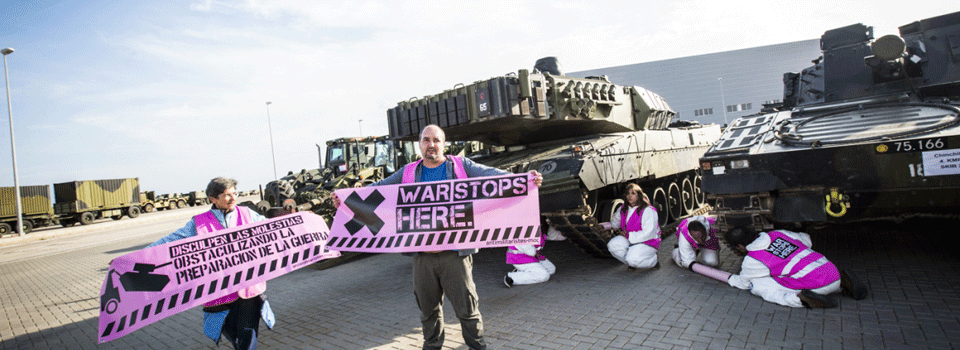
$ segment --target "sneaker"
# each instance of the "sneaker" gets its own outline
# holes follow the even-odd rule
[[[848,296],[856,300],[861,300],[867,297],[868,292],[867,287],[852,274],[844,270],[840,272],[842,295]]]
[[[829,296],[816,293],[810,290],[805,289],[800,292],[798,296],[803,306],[809,309],[812,308],[832,308],[838,306],[838,302]]]
[[[513,279],[512,278],[508,276],[504,276],[504,277],[503,281],[507,288],[511,288],[514,283]]]

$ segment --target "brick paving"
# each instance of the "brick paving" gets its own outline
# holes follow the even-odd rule
[[[960,348],[960,256],[954,246],[944,241],[956,233],[956,222],[935,220],[855,225],[813,231],[814,247],[841,267],[852,271],[871,288],[869,297],[861,302],[841,297],[839,308],[823,310],[792,309],[765,302],[749,293],[677,267],[668,257],[676,239],[668,237],[660,248],[661,269],[629,271],[615,260],[591,258],[567,242],[549,242],[543,254],[557,265],[557,273],[548,283],[507,288],[500,281],[510,267],[503,262],[504,248],[486,249],[475,255],[475,275],[489,347],[500,349],[833,349]],[[108,262],[114,257],[139,248],[162,235],[163,227],[158,233],[31,258],[0,262],[0,298],[4,319],[0,321],[0,349],[229,349],[229,344],[213,345],[200,331],[201,313],[199,308],[183,312],[108,343],[96,344],[98,296]],[[395,254],[379,254],[320,271],[307,267],[271,281],[267,293],[278,319],[275,330],[262,330],[260,347],[264,349],[419,349],[421,342],[419,315],[412,293],[410,258]],[[446,349],[465,349],[452,308],[445,306]],[[736,272],[740,259],[725,249],[721,252],[721,269]],[[30,244],[55,244],[57,239]]]

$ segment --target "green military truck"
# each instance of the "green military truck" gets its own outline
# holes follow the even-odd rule
[[[41,227],[50,225],[58,222],[52,208],[49,195],[49,185],[39,185],[35,186],[20,186],[21,209],[23,221],[23,233],[28,233],[35,227]],[[0,235],[3,235],[15,232],[17,225],[17,217],[14,187],[0,187]]]
[[[84,225],[91,224],[95,219],[108,217],[118,221],[125,215],[135,219],[141,214],[139,183],[138,178],[128,178],[126,179],[116,179],[76,181],[54,184],[55,199],[54,210],[62,226],[67,227],[74,225],[78,222]]]
[[[156,206],[155,201],[156,196],[155,195],[155,191],[141,191],[140,194],[140,205],[142,213],[149,213],[155,210]]]
[[[154,202],[155,209],[159,211],[162,210],[183,208],[187,206],[187,197],[184,196],[178,193],[172,193],[168,194],[164,194],[156,196]]]
[[[190,206],[205,205],[211,203],[207,196],[205,191],[191,191],[187,196],[186,203]]]

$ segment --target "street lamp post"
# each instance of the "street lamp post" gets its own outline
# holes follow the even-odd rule
[[[272,137],[272,125],[270,120],[269,105],[273,102],[267,101],[266,103],[268,122],[268,128],[271,146],[271,153],[273,161],[273,165],[275,180],[278,180],[277,174],[276,163],[275,158],[274,145]]]
[[[728,124],[727,123],[727,116],[726,107],[723,88],[722,82],[722,78],[718,78],[720,88],[721,96],[722,107],[724,115],[724,125]]]
[[[4,61],[5,79],[8,104],[8,116],[10,127],[10,136],[12,157],[14,181],[15,197],[17,220],[16,226],[17,231],[21,237],[24,235],[22,217],[22,212],[20,190],[18,180],[18,176],[16,156],[14,137],[13,121],[12,116],[12,106],[10,94],[9,81],[6,56],[14,52],[14,49],[8,47],[0,50],[3,56]]]
[[[361,138],[363,137],[362,134],[362,123],[363,119],[359,119],[358,124],[359,122],[359,133]]]

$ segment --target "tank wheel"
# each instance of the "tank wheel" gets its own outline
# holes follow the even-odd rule
[[[682,182],[682,197],[683,207],[684,213],[688,214],[693,211],[696,206],[695,192],[692,181],[688,178],[684,178]]]
[[[177,208],[185,208],[187,206],[186,201],[182,200],[178,200],[180,201],[177,201]]]
[[[155,209],[153,204],[151,203],[147,203],[143,208],[143,212],[148,213],[152,212]]]
[[[79,219],[78,219],[82,226],[83,225],[88,225],[92,223],[95,219],[95,215],[91,212],[85,212],[81,214],[80,213]]]
[[[109,217],[113,220],[118,220],[122,219],[123,215],[121,213],[120,215],[116,215]]]
[[[683,215],[683,205],[681,195],[680,187],[675,182],[671,182],[669,186],[667,193],[668,197],[669,209],[670,218],[675,220]]]
[[[24,234],[30,233],[33,229],[33,224],[31,220],[27,220],[23,221],[23,228]]]
[[[661,187],[657,187],[654,191],[651,197],[651,204],[657,209],[658,215],[659,224],[661,227],[665,225],[669,222],[668,207],[668,201],[666,193]]]
[[[141,211],[140,207],[138,206],[132,206],[127,209],[127,215],[131,218],[136,218],[140,215]]]
[[[76,220],[73,218],[65,218],[59,220],[62,227],[71,227],[75,225],[76,224]]]
[[[598,220],[600,223],[607,222],[611,221],[614,213],[621,209],[625,202],[621,199],[613,199],[615,200],[607,201],[603,202],[600,206],[599,216]]]
[[[11,225],[7,223],[0,223],[0,235],[3,235],[11,233],[12,231]]]
[[[694,190],[694,196],[696,203],[696,207],[700,207],[704,205],[705,201],[705,194],[702,188],[702,176],[698,175],[694,178],[693,184]]]

